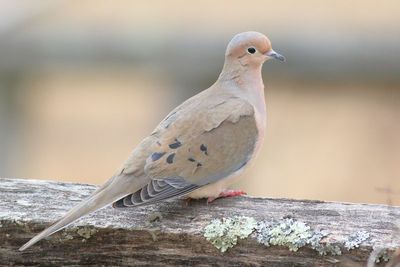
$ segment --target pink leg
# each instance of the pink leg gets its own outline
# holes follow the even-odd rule
[[[241,190],[225,190],[221,192],[218,197],[209,197],[207,200],[207,204],[210,203],[219,198],[231,197],[238,196],[246,195],[246,192],[245,192]]]

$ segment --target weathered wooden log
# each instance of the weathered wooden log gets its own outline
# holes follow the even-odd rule
[[[400,233],[399,229],[400,207],[380,205],[340,203],[317,201],[244,197],[221,199],[207,205],[205,201],[193,201],[189,203],[179,200],[131,209],[115,209],[108,207],[83,218],[76,223],[40,242],[26,251],[19,253],[18,248],[36,234],[61,216],[69,209],[91,193],[96,186],[79,184],[32,180],[8,179],[0,179],[0,265],[13,266],[23,265],[58,266],[74,265],[97,266],[352,266],[365,266],[374,248],[386,248],[379,253],[375,250],[372,254],[379,260],[384,260],[392,251],[400,246]],[[238,240],[236,245],[222,252],[204,237],[204,232],[218,246],[221,237],[212,238],[213,231],[225,223],[243,220],[250,224],[244,226],[250,235],[246,238]],[[226,235],[230,231],[227,227],[221,233]],[[223,218],[229,219],[224,221],[213,220]],[[270,244],[268,247],[258,241]]]

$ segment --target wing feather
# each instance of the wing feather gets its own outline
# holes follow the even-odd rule
[[[191,192],[203,186],[217,181],[226,177],[240,169],[246,164],[253,154],[258,133],[253,107],[246,101],[240,98],[227,96],[204,102],[194,101],[192,106],[174,111],[160,124],[152,134],[153,142],[144,167],[144,174],[150,178],[149,182],[139,190],[116,202],[114,206],[118,207],[135,206],[149,204],[159,201],[182,196]],[[191,110],[190,114],[185,113],[187,109]]]

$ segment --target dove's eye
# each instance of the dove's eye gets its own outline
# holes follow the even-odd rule
[[[256,50],[254,47],[250,47],[247,49],[248,53],[253,54],[257,51]]]

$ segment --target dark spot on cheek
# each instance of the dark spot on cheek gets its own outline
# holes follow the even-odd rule
[[[194,162],[195,162],[195,159],[191,158],[188,158],[189,161]]]
[[[168,164],[172,164],[175,156],[175,153],[170,154],[167,158],[166,161]]]
[[[158,141],[156,142],[158,146],[161,146],[161,143]]]
[[[179,140],[175,138],[175,142],[171,144],[169,144],[169,146],[171,149],[175,149],[179,148],[182,144]]]
[[[205,155],[208,155],[207,148],[204,144],[201,144],[200,149],[201,151],[205,153]]]
[[[201,167],[203,165],[201,163],[197,163],[197,167]]]
[[[165,152],[156,152],[152,154],[151,157],[152,161],[156,161],[160,159],[161,157],[165,155]]]

